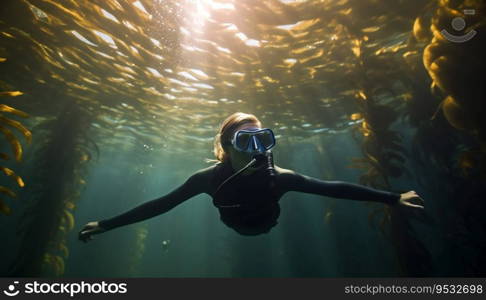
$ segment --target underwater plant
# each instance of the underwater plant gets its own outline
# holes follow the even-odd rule
[[[140,274],[139,267],[140,269],[140,263],[145,253],[145,242],[149,231],[146,224],[143,224],[136,227],[135,232],[135,240],[133,244],[133,248],[131,251],[130,260],[128,266],[128,274],[131,276],[136,276]]]
[[[486,180],[486,125],[484,121],[486,89],[483,72],[486,68],[485,51],[485,36],[477,33],[486,30],[486,21],[483,16],[486,11],[486,2],[479,0],[458,1],[450,0],[442,0],[429,5],[415,21],[413,31],[415,39],[423,49],[423,64],[432,82],[431,89],[439,100],[435,113],[431,117],[431,124],[425,128],[426,132],[416,136],[420,143],[433,133],[442,138],[433,144],[434,149],[428,148],[425,155],[434,157],[443,171],[442,178],[443,182],[448,181],[448,193],[441,210],[444,221],[443,227],[454,248],[450,251],[468,251],[468,255],[462,258],[463,268],[461,274],[467,273],[476,276],[485,276],[486,262],[483,254],[486,250],[486,223],[483,214],[486,207],[483,197],[485,191],[484,184]],[[443,123],[450,124],[449,132],[444,131]],[[445,218],[453,210],[454,220]],[[455,32],[458,39],[451,36],[450,32]]]
[[[26,141],[30,144],[32,139],[32,133],[21,123],[6,116],[6,114],[10,114],[25,118],[29,117],[28,114],[5,104],[0,104],[0,129],[12,150],[14,159],[18,162],[22,162],[22,152],[23,154],[21,143],[8,127],[12,127],[18,130],[24,137]],[[0,166],[0,170],[7,176],[11,177],[16,182],[18,186],[22,188],[25,186],[24,182],[20,176],[16,174],[13,170],[4,166]],[[0,213],[7,215],[11,215],[11,209],[4,200],[0,197]],[[0,97],[14,97],[22,95],[23,93],[19,91],[0,91]],[[13,198],[17,195],[10,188],[0,185],[0,193],[1,193]],[[4,160],[9,160],[10,156],[6,153],[0,152],[0,158]],[[0,58],[0,63],[6,60],[5,58]]]
[[[398,132],[391,130],[392,124],[397,120],[399,115],[396,109],[389,104],[391,99],[399,99],[397,91],[407,91],[400,85],[403,72],[401,68],[393,68],[393,66],[400,65],[403,58],[402,54],[406,49],[406,43],[401,40],[390,46],[376,50],[369,38],[366,28],[362,29],[352,22],[347,22],[347,26],[350,43],[348,52],[353,53],[356,61],[352,74],[356,87],[354,94],[357,102],[358,111],[350,116],[351,121],[362,121],[353,129],[353,136],[361,145],[364,158],[353,158],[349,167],[367,170],[360,178],[360,183],[382,189],[391,190],[391,184],[389,178],[397,178],[405,174],[411,174],[403,165],[408,154],[401,143],[401,136]],[[430,253],[418,236],[409,219],[403,212],[394,207],[372,203],[367,203],[372,209],[369,214],[369,225],[375,228],[375,221],[378,217],[380,233],[394,246],[401,275],[406,276],[423,276],[431,273],[432,267],[432,258]]]
[[[89,118],[82,111],[76,110],[76,103],[68,103],[59,113],[59,117],[46,120],[33,128],[42,139],[36,144],[35,155],[30,159],[35,168],[30,177],[35,183],[28,190],[31,197],[27,203],[26,208],[20,220],[17,233],[21,240],[20,246],[15,259],[10,266],[9,275],[14,276],[61,276],[65,271],[65,260],[69,256],[69,252],[66,241],[67,234],[74,228],[75,222],[73,214],[78,199],[86,183],[83,177],[87,164],[98,150],[96,145],[88,134]]]
[[[476,168],[482,180],[486,181],[486,125],[484,120],[486,89],[484,82],[483,71],[486,67],[486,63],[483,57],[485,48],[485,35],[476,35],[471,40],[460,42],[451,42],[444,33],[447,30],[453,30],[451,20],[467,22],[465,31],[469,33],[486,30],[486,21],[483,16],[486,9],[485,1],[475,0],[462,2],[448,0],[438,1],[438,6],[429,10],[430,17],[423,16],[417,19],[416,24],[431,24],[427,29],[417,25],[420,29],[416,30],[415,37],[424,42],[428,43],[423,52],[423,62],[432,80],[432,85],[440,90],[443,98],[438,107],[436,114],[441,111],[450,125],[459,130],[466,132],[475,138],[477,142],[476,146],[463,152],[458,158],[458,165],[466,175]]]

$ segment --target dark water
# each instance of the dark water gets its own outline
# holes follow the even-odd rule
[[[265,1],[130,1],[126,0],[94,1],[8,1],[0,5],[0,115],[2,164],[0,210],[0,272],[3,276],[128,277],[273,277],[484,276],[486,268],[485,251],[484,184],[486,180],[486,138],[483,114],[485,110],[484,54],[485,4],[481,1],[387,1],[383,0]],[[396,192],[416,191],[425,201],[425,213],[420,214],[375,203],[289,192],[280,201],[282,212],[279,223],[270,233],[253,237],[241,236],[219,221],[219,214],[208,195],[199,195],[163,215],[102,234],[86,245],[77,240],[77,233],[85,223],[110,217],[172,191],[196,170],[209,166],[203,159],[212,157],[213,138],[221,121],[236,110],[254,114],[278,136],[274,151],[276,164],[320,179],[348,181]],[[478,34],[468,41],[451,42],[441,34],[442,28],[463,37],[474,30]],[[466,21],[466,27],[458,30],[457,17]]]

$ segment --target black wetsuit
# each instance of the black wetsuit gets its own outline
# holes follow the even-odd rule
[[[226,184],[214,195],[219,185],[235,172],[229,163],[219,163],[197,172],[193,175],[182,185],[163,197],[147,202],[127,212],[113,218],[100,221],[98,225],[107,230],[144,220],[166,212],[186,200],[200,193],[205,193],[213,197],[213,204],[219,209],[221,221],[242,235],[255,235],[269,232],[271,228],[275,226],[280,213],[279,199],[288,191],[295,191],[315,194],[338,198],[343,198],[356,200],[380,202],[392,205],[396,204],[400,198],[400,194],[379,190],[356,184],[339,181],[324,181],[287,170],[276,167],[276,175],[273,179],[266,173],[264,168],[255,171],[249,175],[240,174]]]

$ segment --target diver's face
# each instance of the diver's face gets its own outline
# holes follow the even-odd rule
[[[229,156],[233,163],[242,163],[246,164],[250,161],[252,157],[252,153],[243,152],[236,150],[233,146],[229,147]],[[246,123],[239,126],[235,131],[236,132],[240,130],[244,130],[257,129],[261,128],[261,124],[253,122],[251,123]]]

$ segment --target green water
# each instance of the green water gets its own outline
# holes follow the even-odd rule
[[[1,110],[1,115],[18,121],[33,134],[30,145],[18,130],[12,129],[22,148],[22,162],[13,159],[12,144],[5,133],[0,149],[10,157],[1,164],[15,171],[26,185],[21,188],[12,177],[1,175],[0,184],[16,193],[18,197],[1,196],[13,213],[0,216],[1,251],[0,272],[1,276],[132,277],[312,277],[484,276],[484,218],[481,213],[484,172],[480,147],[486,141],[479,112],[484,111],[483,90],[467,94],[455,91],[454,74],[485,69],[483,57],[470,67],[460,64],[468,52],[477,59],[483,51],[482,36],[453,49],[433,36],[450,16],[440,12],[475,7],[479,16],[485,6],[478,1],[387,1],[383,0],[263,1],[122,1],[50,1],[3,1],[0,10],[0,59],[0,91],[21,91],[23,95],[1,95],[0,102],[28,114],[25,118]],[[211,165],[204,160],[212,157],[213,139],[222,120],[237,110],[253,114],[276,133],[275,164],[321,179],[349,181],[397,192],[416,191],[426,202],[426,218],[389,211],[384,205],[291,192],[280,200],[282,211],[278,224],[270,233],[254,237],[241,236],[222,223],[209,195],[200,195],[155,218],[110,231],[85,244],[77,240],[77,233],[85,223],[114,216],[172,191],[194,172]],[[436,68],[423,62],[428,44],[439,45],[448,65],[438,59]],[[450,113],[450,106],[440,105],[448,95],[462,106],[461,113]],[[483,29],[485,20],[477,15],[467,20]],[[358,169],[352,160],[357,158],[366,159]],[[460,159],[470,149],[475,159]]]

